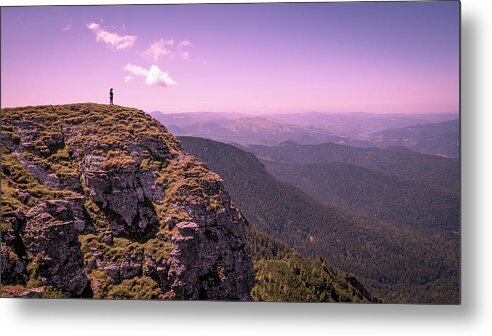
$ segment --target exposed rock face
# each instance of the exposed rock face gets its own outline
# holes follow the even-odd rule
[[[115,166],[102,170],[100,160],[89,157],[83,166],[82,171],[82,178],[86,186],[90,188],[89,196],[99,205],[108,217],[114,236],[131,236],[144,238],[156,230],[159,224],[157,215],[152,204],[152,196],[150,188],[144,188],[145,184],[154,184],[156,179],[154,175],[140,174],[139,168],[135,163],[122,167]]]
[[[182,151],[179,143],[164,127],[141,111],[95,104],[17,108],[2,110],[2,175],[3,183],[2,208],[7,223],[2,228],[2,284],[11,286],[6,295],[44,297],[61,292],[65,297],[128,298],[249,300],[254,281],[251,253],[244,241],[246,221],[233,205],[218,175],[209,171],[199,162]]]
[[[84,271],[84,261],[75,227],[77,221],[82,221],[81,217],[74,220],[76,215],[68,206],[69,202],[62,200],[50,200],[39,204],[29,210],[27,214],[27,222],[23,232],[22,238],[29,255],[33,256],[31,263],[36,268],[36,274],[43,284],[48,284],[62,291],[66,296],[75,297],[81,296],[87,284],[87,278]],[[72,221],[62,221],[58,218],[72,219]]]
[[[246,247],[244,241],[226,228],[220,226],[208,225],[201,227],[192,222],[179,222],[177,226],[179,234],[172,238],[173,250],[170,262],[170,286],[172,291],[168,294],[172,297],[190,297],[194,299],[225,298],[240,300],[249,299],[249,290],[253,285],[254,275],[251,268],[247,267],[248,255],[240,252]],[[195,272],[194,270],[204,266],[205,272]],[[210,240],[216,244],[211,245]]]
[[[26,283],[29,278],[26,268],[25,261],[25,247],[20,235],[20,231],[24,228],[26,220],[22,211],[17,210],[8,212],[2,214],[2,233],[1,256],[1,270],[2,282],[11,283]]]

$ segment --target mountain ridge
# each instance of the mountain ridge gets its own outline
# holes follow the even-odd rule
[[[251,145],[277,145],[283,141],[294,141],[300,144],[318,144],[330,142],[366,148],[373,147],[404,146],[418,152],[457,158],[459,153],[459,127],[445,127],[458,118],[458,114],[451,113],[431,114],[392,114],[370,113],[317,113],[313,112],[285,114],[253,114],[249,115],[237,113],[170,113],[150,112],[154,117],[166,125],[179,136],[192,136],[201,137],[232,144],[237,143],[244,146]]]
[[[367,140],[372,142],[381,147],[395,146],[402,146],[421,153],[437,155],[458,159],[460,150],[459,145],[459,119],[437,123],[420,124],[394,129],[389,129],[371,133],[367,135]]]

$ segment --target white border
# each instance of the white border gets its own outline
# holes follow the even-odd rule
[[[492,221],[489,196],[492,185],[492,143],[490,135],[492,131],[492,112],[491,99],[492,21],[490,17],[490,0],[462,0],[462,186],[463,285],[462,306],[377,305],[347,305],[244,303],[109,301],[71,300],[45,301],[0,299],[0,329],[3,335],[15,334],[28,335],[182,335],[195,334],[226,335],[254,335],[258,334],[281,335],[341,334],[360,335],[492,335],[492,276],[491,271]],[[1,5],[81,4],[108,4],[112,2],[102,0],[80,1],[29,1],[3,0]],[[128,1],[120,0],[116,3],[166,3],[165,1]],[[175,1],[167,3],[187,3],[200,1]]]

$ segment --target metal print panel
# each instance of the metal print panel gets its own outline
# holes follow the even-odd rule
[[[386,2],[75,6],[1,7],[1,297],[181,300],[221,300],[303,302],[402,303],[460,304],[460,136],[459,101],[460,3],[456,1]]]

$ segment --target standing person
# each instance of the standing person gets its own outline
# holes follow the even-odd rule
[[[113,105],[113,88],[111,88],[109,93],[110,99],[110,105]]]

